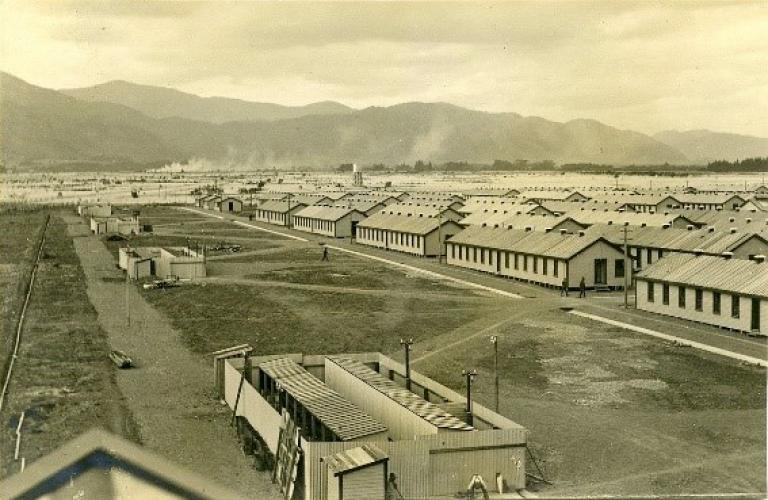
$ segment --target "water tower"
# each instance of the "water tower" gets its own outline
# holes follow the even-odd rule
[[[353,185],[356,186],[363,186],[363,179],[362,172],[357,165],[358,164],[353,164]]]

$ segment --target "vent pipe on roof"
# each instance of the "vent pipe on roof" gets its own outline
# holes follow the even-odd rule
[[[545,233],[548,233],[552,231],[552,228],[550,227],[546,227],[544,230]]]
[[[751,259],[761,264],[765,262],[766,258],[765,255],[759,254],[761,255],[756,255]]]
[[[730,217],[729,220],[729,222],[733,223],[734,221],[735,223],[735,219],[734,217]]]
[[[752,222],[752,218],[746,218],[745,220],[748,224]]]
[[[694,226],[690,224],[686,226],[688,231],[692,231],[694,228]]]
[[[584,230],[580,230],[578,233],[580,237],[581,237],[585,236],[585,232]]]
[[[566,235],[567,233],[567,229],[561,228],[560,230],[560,234],[562,235]]]
[[[664,223],[662,226],[662,229],[668,229],[672,226],[668,223]]]
[[[714,233],[715,231],[715,227],[708,227],[707,230],[710,233]]]
[[[730,233],[733,234],[735,234],[737,232],[737,228],[733,227],[730,228]]]
[[[699,256],[703,254],[703,249],[699,248],[695,248],[694,250],[693,248],[693,253],[697,256]]]
[[[722,257],[726,259],[726,260],[730,259],[734,256],[733,252],[727,251],[721,253]]]
[[[533,227],[531,226],[526,226],[525,229],[526,232],[531,232],[533,229]]]

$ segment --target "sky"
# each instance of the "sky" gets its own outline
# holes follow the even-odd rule
[[[219,96],[294,105],[331,99],[358,108],[414,101],[440,101],[489,112],[513,112],[560,121],[589,117],[614,126],[651,134],[663,130],[707,129],[768,137],[768,2],[553,1],[480,3],[447,2],[278,2],[43,2],[0,0],[0,69],[36,85],[52,88],[84,87],[116,79],[175,88],[204,96]]]

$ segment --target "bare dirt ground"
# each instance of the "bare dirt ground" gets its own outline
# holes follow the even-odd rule
[[[728,359],[659,342],[653,339],[573,317],[555,309],[537,311],[502,325],[493,332],[500,337],[500,411],[530,429],[529,441],[553,486],[541,490],[544,495],[642,495],[708,493],[756,493],[765,492],[765,394],[765,370],[739,364]],[[438,355],[415,359],[415,369],[453,387],[461,387],[460,368],[474,365],[480,373],[473,391],[481,403],[493,406],[493,356],[486,336],[444,348]]]
[[[89,296],[98,313],[98,322],[109,335],[111,345],[132,355],[138,367],[117,372],[117,382],[138,425],[144,445],[177,463],[199,473],[252,498],[278,498],[267,473],[257,472],[241,451],[234,432],[229,426],[230,414],[214,400],[212,361],[204,356],[193,354],[183,344],[179,334],[166,318],[145,301],[135,286],[129,287],[131,318],[131,326],[126,326],[126,289],[112,255],[97,237],[76,238],[76,248],[86,273]],[[73,216],[67,221],[74,227],[83,223]]]

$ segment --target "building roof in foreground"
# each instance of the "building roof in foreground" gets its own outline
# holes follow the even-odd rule
[[[210,480],[180,467],[139,446],[100,429],[95,429],[85,433],[31,464],[23,472],[10,477],[0,483],[0,498],[80,498],[118,499],[123,498],[192,498],[197,499],[244,498],[239,495],[215,484]]]
[[[329,360],[375,389],[436,427],[441,428],[462,431],[470,431],[475,429],[437,405],[422,398],[385,377],[359,361],[339,356],[327,356]]]
[[[685,254],[674,254],[664,257],[638,274],[637,278],[677,284],[687,286],[714,289],[727,292],[757,296],[768,299],[768,263],[751,260],[727,258],[716,256]]]
[[[297,363],[289,358],[279,358],[257,364],[259,369],[278,382],[290,395],[323,423],[332,432],[342,440],[352,440],[375,434],[386,432],[387,428],[318,379]]]
[[[335,476],[369,466],[384,462],[388,460],[388,455],[374,445],[366,444],[359,447],[345,450],[323,458],[329,470]]]

